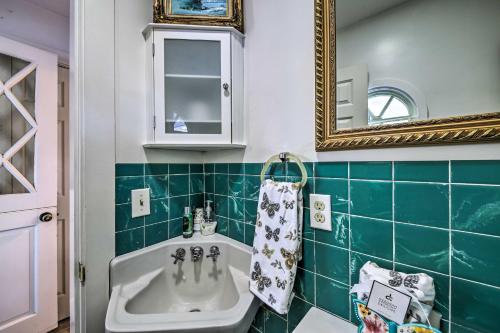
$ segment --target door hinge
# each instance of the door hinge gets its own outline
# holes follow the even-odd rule
[[[152,55],[154,58],[155,54],[155,43],[152,43]]]
[[[81,263],[78,263],[78,278],[82,286],[83,285],[85,284],[86,274],[86,270],[85,266]]]
[[[156,116],[153,116],[153,129],[156,129]]]

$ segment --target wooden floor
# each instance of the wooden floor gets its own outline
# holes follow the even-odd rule
[[[57,328],[49,332],[50,333],[70,333],[70,327],[69,318],[61,321],[60,321]]]

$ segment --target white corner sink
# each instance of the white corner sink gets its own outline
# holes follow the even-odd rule
[[[123,332],[138,332],[201,333],[210,332],[227,333],[247,332],[261,302],[251,294],[248,287],[251,255],[251,247],[221,235],[203,236],[197,234],[188,240],[178,237],[113,259],[110,265],[110,277],[111,295],[107,310],[105,326],[108,333]],[[199,262],[191,262],[190,246],[201,246],[204,251],[203,259]],[[186,251],[185,260],[174,264],[174,260],[171,256],[180,247]],[[221,254],[215,262],[206,256],[213,245],[218,246]]]

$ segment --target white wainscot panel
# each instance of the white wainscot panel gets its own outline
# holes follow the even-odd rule
[[[34,227],[24,228],[0,232],[0,282],[0,293],[1,297],[0,306],[0,327],[11,321],[32,313],[34,279],[33,275],[34,269],[33,265],[34,245],[35,236],[34,233]]]

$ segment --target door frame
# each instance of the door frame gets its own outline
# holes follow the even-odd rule
[[[83,262],[81,246],[81,193],[81,167],[82,141],[80,128],[81,120],[81,111],[83,107],[81,78],[83,77],[83,68],[81,47],[83,26],[80,16],[83,11],[83,2],[79,0],[70,1],[70,34],[69,85],[70,101],[69,120],[70,124],[69,139],[69,168],[70,172],[69,179],[69,198],[69,236],[70,248],[69,259],[70,311],[70,333],[76,333],[85,332],[85,327],[83,326],[85,315],[82,311],[85,307],[85,300],[83,297],[82,286],[78,277],[78,271],[79,263]]]
[[[104,324],[109,292],[109,262],[115,256],[114,237],[115,218],[114,214],[115,140],[115,38],[114,34],[115,22],[115,0],[97,1],[71,0],[70,33],[70,186],[71,197],[70,214],[73,223],[70,223],[70,263],[71,281],[70,300],[71,332],[104,332]],[[86,273],[85,283],[81,284],[78,279],[78,265],[83,263]]]

